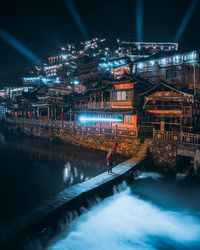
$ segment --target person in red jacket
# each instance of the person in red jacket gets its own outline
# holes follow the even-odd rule
[[[113,163],[113,158],[114,158],[112,150],[110,149],[106,157],[107,165],[107,167],[108,173],[112,173]]]

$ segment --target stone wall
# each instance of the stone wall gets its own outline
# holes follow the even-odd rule
[[[170,144],[172,143],[168,143],[153,141],[149,149],[149,155],[151,158],[152,164],[158,169],[168,172],[169,170],[176,171],[177,167],[176,160],[176,145]]]
[[[69,143],[85,147],[104,151],[108,151],[115,144],[117,143],[116,152],[125,156],[130,157],[141,158],[141,151],[145,151],[143,158],[145,158],[146,154],[146,150],[148,149],[147,156],[145,160],[145,165],[154,170],[158,170],[162,172],[169,172],[177,170],[176,157],[176,146],[170,143],[159,142],[150,140],[151,143],[147,142],[148,146],[144,143],[148,141],[147,138],[142,144],[139,139],[124,137],[119,137],[109,135],[93,133],[89,133],[76,131],[65,131],[56,129],[36,127],[26,126],[13,124],[9,124],[8,128],[13,132],[17,134],[23,134],[29,136],[37,137],[57,142]]]
[[[136,155],[141,146],[141,143],[139,139],[133,138],[115,136],[102,134],[93,133],[87,133],[80,131],[67,131],[49,128],[33,127],[28,126],[18,125],[9,124],[10,133],[23,134],[27,136],[32,136],[41,138],[53,141],[59,141],[65,143],[69,143],[98,150],[107,151],[115,145],[116,145],[116,152],[123,155],[130,157]]]

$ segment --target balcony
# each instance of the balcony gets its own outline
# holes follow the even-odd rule
[[[77,109],[85,110],[96,109],[132,109],[133,107],[132,101],[113,101],[111,102],[90,102],[86,104],[80,104],[73,106]]]
[[[127,101],[113,101],[111,102],[112,108],[120,109],[124,109],[122,108],[127,109],[132,109],[133,107],[133,102],[129,100],[125,100]]]
[[[111,103],[109,102],[89,102],[86,104],[80,104],[74,106],[76,107],[74,108],[83,110],[96,109],[102,109],[111,108]]]
[[[190,106],[175,105],[146,105],[146,110],[150,113],[160,115],[181,115],[189,117],[193,116],[192,115],[192,107]]]

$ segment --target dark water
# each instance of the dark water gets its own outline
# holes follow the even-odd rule
[[[70,226],[50,244],[48,250],[80,250],[78,249],[87,250],[107,250],[111,249],[120,250],[129,250],[136,249],[141,250],[145,249],[152,250],[159,249],[163,250],[180,249],[200,249],[200,181],[193,178],[180,179],[175,176],[166,176],[155,173],[143,173],[138,177],[133,186],[129,187],[125,184],[121,185],[121,191],[102,201],[79,217],[72,222]]]
[[[104,152],[91,150],[70,145],[57,145],[46,141],[24,138],[20,140],[15,138],[6,138],[0,133],[0,197],[1,201],[0,210],[0,222],[4,222],[8,219],[12,219],[29,211],[34,207],[42,200],[56,194],[66,188],[77,183],[82,182],[99,174],[105,171],[106,167],[105,161],[106,153]],[[124,159],[120,157],[117,157],[117,162],[123,161]]]

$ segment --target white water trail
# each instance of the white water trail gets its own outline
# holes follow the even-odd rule
[[[136,178],[136,180],[139,179],[145,179],[150,177],[151,178],[155,180],[157,180],[165,177],[164,176],[164,175],[154,172],[143,172],[139,174]]]
[[[116,193],[111,197],[105,199],[101,202],[72,222],[68,230],[66,230],[57,238],[52,242],[48,249],[51,250],[100,250],[113,250],[152,249],[197,249],[200,244],[200,220],[188,213],[182,211],[176,212],[169,211],[156,206],[150,202],[143,200],[131,193],[130,189],[126,187],[126,190]]]

